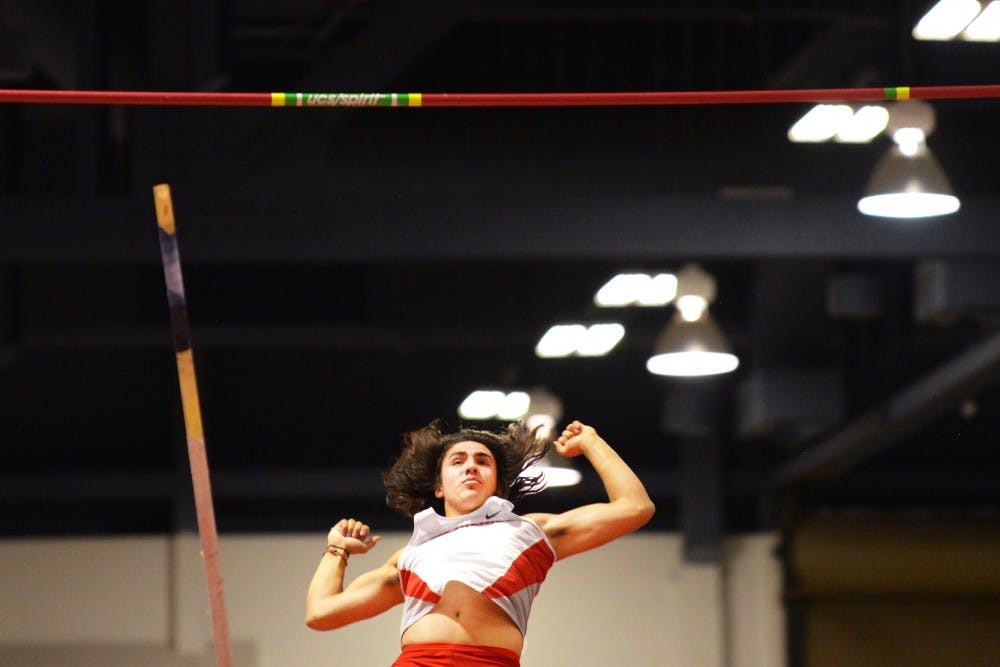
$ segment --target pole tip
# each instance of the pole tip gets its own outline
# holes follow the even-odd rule
[[[175,223],[169,184],[158,184],[153,187],[154,202],[157,218],[158,226],[165,232],[171,235],[175,233]]]

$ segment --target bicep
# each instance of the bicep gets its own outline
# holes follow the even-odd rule
[[[575,508],[561,514],[539,515],[533,517],[548,537],[560,559],[598,547],[639,528],[646,520],[638,515],[635,510],[621,503],[595,503]]]

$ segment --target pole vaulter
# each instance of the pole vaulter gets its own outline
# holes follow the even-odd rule
[[[261,107],[536,107],[637,106],[841,102],[991,98],[1000,98],[1000,84],[954,86],[677,92],[492,93],[238,93],[48,90],[24,90],[0,89],[0,103],[24,103],[82,105]],[[158,230],[183,409],[189,457],[210,606],[217,667],[232,667],[232,656],[219,561],[218,542],[186,304],[174,216],[169,186],[161,183],[153,188]]]

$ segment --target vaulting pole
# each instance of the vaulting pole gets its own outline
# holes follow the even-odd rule
[[[177,364],[191,474],[194,491],[197,517],[210,606],[217,667],[233,667],[218,551],[218,540],[193,357],[185,294],[170,190],[168,184],[158,184],[153,189],[161,256],[165,278],[173,341]]]
[[[291,93],[98,91],[68,90],[0,90],[0,103],[84,104],[99,105],[304,107],[559,107],[582,106],[660,106],[685,105],[842,102],[990,98],[1000,98],[1000,84],[951,86],[855,88],[832,88],[723,91],[537,93]]]

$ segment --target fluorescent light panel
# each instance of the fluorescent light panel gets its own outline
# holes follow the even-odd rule
[[[832,139],[842,143],[867,143],[880,133],[887,125],[889,118],[888,109],[878,105],[867,105],[855,110],[848,104],[819,104],[812,108],[789,129],[788,136],[791,141],[798,143],[819,143]]]
[[[588,327],[581,324],[555,325],[546,332],[536,345],[536,355],[543,358],[553,358],[566,357],[574,355],[591,357],[604,355],[611,351],[623,337],[625,333],[624,327],[618,323],[593,324]]]
[[[642,273],[623,273],[615,276],[602,286],[595,295],[594,300],[595,304],[602,307],[645,306],[662,306],[667,304],[676,296],[677,280],[673,274],[663,273],[653,275]]]
[[[992,0],[982,11],[965,29],[962,33],[963,39],[971,41],[1000,41],[1000,0]]]
[[[914,38],[918,40],[950,40],[960,34],[980,13],[981,5],[978,0],[939,0],[918,22],[912,32]]]
[[[590,326],[577,344],[576,352],[579,356],[594,357],[603,356],[610,352],[624,336],[625,330],[621,324],[615,323],[595,324]]]
[[[459,407],[459,414],[463,419],[478,420],[496,419],[513,420],[519,419],[527,413],[530,402],[530,397],[526,392],[516,391],[508,393],[497,390],[477,390],[470,393],[463,401]]]
[[[842,143],[868,143],[886,128],[889,120],[889,112],[885,107],[874,105],[867,105],[858,109],[838,130],[834,137],[835,141]]]
[[[847,122],[853,116],[853,111],[849,105],[818,104],[812,108],[789,129],[788,136],[791,141],[799,143],[814,143],[827,141],[836,134],[840,126]]]
[[[536,355],[543,358],[551,358],[566,357],[572,355],[576,350],[578,342],[586,333],[586,327],[580,324],[573,324],[569,325],[554,325],[546,332],[536,345]]]

